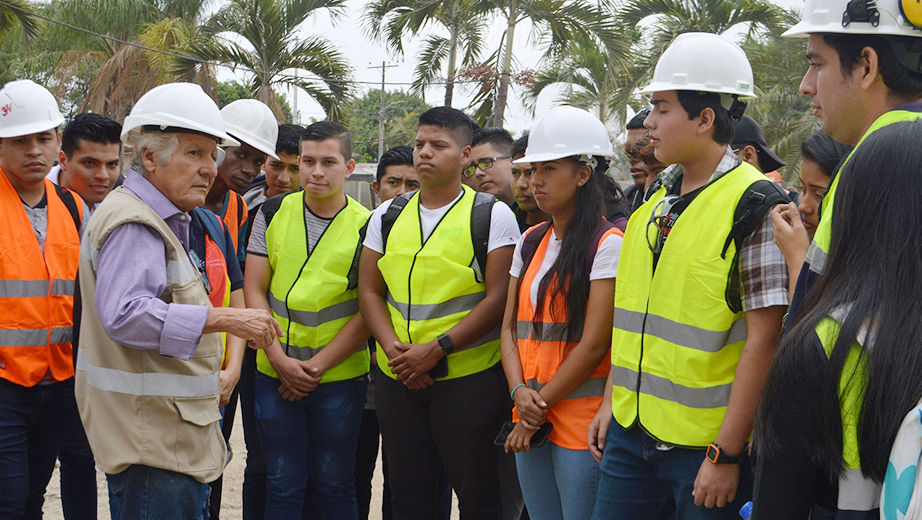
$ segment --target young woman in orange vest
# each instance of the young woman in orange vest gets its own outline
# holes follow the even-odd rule
[[[502,360],[514,406],[514,426],[506,438],[504,449],[515,452],[519,479],[530,516],[535,520],[564,520],[588,518],[592,513],[598,481],[598,466],[587,446],[588,428],[600,403],[610,366],[610,344],[616,271],[623,233],[603,218],[604,207],[601,181],[613,152],[605,126],[587,111],[565,106],[554,108],[539,120],[531,133],[525,157],[515,161],[533,169],[530,186],[540,209],[550,215],[551,219],[528,230],[515,248],[502,335]],[[548,427],[547,442],[542,442]]]

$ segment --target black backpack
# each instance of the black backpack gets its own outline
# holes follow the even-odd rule
[[[720,258],[725,259],[731,243],[735,244],[735,252],[728,277],[725,295],[725,299],[731,311],[735,313],[742,311],[742,304],[740,290],[739,265],[739,252],[745,239],[751,235],[759,225],[765,215],[777,205],[792,202],[789,194],[773,181],[766,179],[754,182],[744,193],[737,205],[734,215],[734,222],[723,248]]]
[[[478,282],[483,282],[488,252],[489,236],[493,205],[497,200],[495,196],[487,193],[476,193],[471,216],[471,233],[475,264],[474,268]],[[382,240],[385,251],[389,234],[398,217],[409,201],[419,191],[413,191],[399,196],[393,199],[390,206],[382,217]]]

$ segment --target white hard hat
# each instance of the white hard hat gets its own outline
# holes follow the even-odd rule
[[[238,141],[226,133],[224,121],[216,104],[198,85],[190,83],[169,83],[151,89],[138,100],[124,121],[121,139],[125,143],[130,132],[138,127],[153,126],[163,131],[172,131],[181,132],[185,130],[203,134],[216,138],[220,146],[234,146],[239,145]]]
[[[23,136],[55,129],[65,121],[61,113],[55,97],[44,87],[29,80],[18,80],[6,83],[0,91],[0,138],[5,138]]]
[[[744,51],[736,44],[715,34],[695,32],[680,34],[660,57],[654,70],[652,81],[639,92],[643,94],[650,94],[654,92],[679,90],[716,93],[721,94],[722,104],[728,110],[733,102],[733,95],[743,98],[755,98],[752,69]]]
[[[530,132],[525,156],[513,162],[517,163],[542,162],[573,156],[593,156],[612,157],[614,153],[607,129],[599,119],[585,110],[569,106],[558,106],[550,110],[541,117]]]
[[[278,160],[275,151],[278,135],[278,123],[270,108],[262,102],[252,99],[240,99],[230,103],[221,109],[221,114],[224,120],[226,131],[237,139]]]
[[[874,3],[861,0],[807,0],[802,20],[785,32],[783,36],[805,37],[813,33],[828,33],[909,36],[922,37],[922,32],[906,18],[907,13],[917,23],[922,23],[922,14],[915,2],[907,2],[899,0],[878,0]],[[906,14],[901,6],[905,6],[907,10]]]

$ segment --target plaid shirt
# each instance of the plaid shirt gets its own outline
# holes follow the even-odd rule
[[[759,225],[751,235],[745,239],[739,253],[739,263],[742,303],[744,312],[778,305],[787,306],[789,302],[789,276],[785,259],[778,246],[774,243],[773,224],[770,213],[766,213]],[[708,184],[712,183],[739,165],[740,160],[728,146]],[[676,164],[668,167],[659,174],[661,183],[670,192],[684,173],[682,165]]]

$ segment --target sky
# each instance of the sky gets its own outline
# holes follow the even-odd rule
[[[388,52],[382,43],[373,41],[365,35],[361,20],[367,0],[347,0],[347,11],[334,26],[326,13],[312,17],[300,28],[303,35],[315,34],[326,36],[354,67],[352,80],[360,82],[357,86],[357,94],[380,88],[382,61],[391,66],[386,71],[386,90],[408,90],[412,81],[415,60],[422,38],[405,40],[405,56],[396,56]],[[521,101],[521,90],[513,86],[507,106],[504,126],[516,136],[530,129],[535,119],[554,105],[556,93],[546,91],[539,97],[533,114],[526,109]],[[531,32],[531,25],[526,21],[516,26],[513,56],[516,61],[514,69],[538,69],[541,53],[535,47]],[[324,111],[305,92],[298,90],[297,107],[303,123],[324,118]],[[491,22],[484,55],[489,56],[500,44],[505,21],[501,16]],[[464,109],[468,104],[476,87],[462,85],[456,87],[454,107]],[[427,102],[434,105],[440,104],[444,97],[444,87],[438,86],[427,90],[425,97]],[[771,0],[776,4],[787,8],[794,7],[802,8],[804,0]],[[219,79],[232,79],[233,74],[226,72]],[[439,31],[439,26],[432,26],[425,34]],[[292,101],[293,93],[290,89],[286,94]]]

